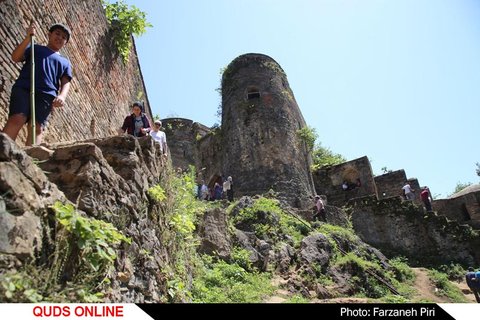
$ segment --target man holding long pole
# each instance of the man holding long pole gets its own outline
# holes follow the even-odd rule
[[[33,22],[28,28],[26,37],[15,49],[12,53],[12,61],[17,62],[25,62],[18,78],[12,88],[10,103],[9,116],[3,132],[14,140],[25,123],[30,122],[27,138],[26,145],[39,144],[53,107],[63,107],[70,88],[70,83],[72,79],[72,68],[69,60],[58,53],[69,40],[71,35],[70,29],[62,24],[54,24],[49,29],[47,46],[35,45],[33,37],[36,32]]]

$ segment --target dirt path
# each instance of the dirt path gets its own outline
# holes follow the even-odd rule
[[[415,273],[416,277],[414,286],[417,292],[414,298],[419,300],[421,299],[431,301],[431,302],[446,303],[452,302],[448,298],[440,296],[435,295],[437,288],[433,285],[428,276],[428,270],[424,268],[412,268]],[[468,302],[476,303],[475,297],[468,287],[465,282],[450,282],[458,287],[465,297]]]
[[[414,286],[416,290],[416,293],[414,297],[415,300],[427,300],[431,302],[445,303],[450,301],[446,298],[435,295],[437,288],[433,285],[428,276],[428,270],[424,268],[412,268],[414,272],[416,277],[415,281]]]
[[[276,276],[271,281],[272,285],[276,287],[277,289],[271,297],[264,301],[266,303],[284,303],[288,301],[288,299],[293,295],[288,291],[280,288],[283,284],[287,283],[287,281],[278,276]]]
[[[467,299],[469,303],[477,303],[475,297],[473,293],[469,288],[466,283],[467,282],[461,281],[463,282],[453,282],[461,291],[464,295],[466,299]]]

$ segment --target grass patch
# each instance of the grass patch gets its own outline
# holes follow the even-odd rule
[[[464,296],[458,288],[449,281],[448,275],[439,271],[435,270],[429,270],[428,274],[430,278],[433,282],[436,288],[438,288],[438,292],[435,293],[440,296],[444,296],[457,303],[462,303],[467,302]]]
[[[237,263],[230,264],[222,260],[214,261],[212,256],[203,255],[202,260],[203,266],[196,270],[200,273],[196,275],[193,285],[192,296],[193,302],[202,303],[260,303],[276,289],[272,286],[270,274],[254,272],[248,272]]]
[[[440,272],[445,273],[448,277],[449,280],[456,281],[464,281],[467,270],[466,270],[459,264],[450,263],[449,265],[441,265],[438,269]]]
[[[322,233],[328,237],[331,236],[335,236],[339,238],[345,239],[351,242],[356,243],[359,241],[359,237],[356,235],[352,229],[348,229],[343,227],[329,224],[321,224],[317,229],[318,231]]]
[[[285,303],[290,303],[301,304],[310,303],[310,300],[302,296],[297,294],[298,295],[294,295],[288,299]]]
[[[253,205],[242,209],[232,219],[235,226],[241,230],[253,231],[258,238],[264,239],[268,238],[274,240],[275,242],[284,240],[285,235],[290,236],[293,240],[295,248],[299,246],[300,242],[310,231],[309,225],[298,218],[286,212],[280,208],[278,200],[261,197],[254,200]],[[231,214],[233,208],[231,205],[227,210]]]

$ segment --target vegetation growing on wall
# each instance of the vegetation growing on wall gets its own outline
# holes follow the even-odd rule
[[[313,162],[312,169],[315,170],[325,166],[335,165],[340,164],[347,161],[342,155],[334,153],[328,148],[322,146],[321,143],[317,143],[312,153]]]
[[[323,147],[320,142],[316,142],[318,138],[315,128],[309,126],[305,126],[297,131],[297,135],[301,141],[305,142],[308,150],[312,152],[312,156],[313,164],[311,170],[314,171],[322,167],[326,166],[339,164],[345,162],[346,160],[342,155],[334,153],[328,148]]]
[[[306,144],[308,151],[313,151],[315,144],[315,142],[318,136],[315,129],[309,126],[306,126],[302,128],[297,130],[297,134],[300,139]]]
[[[282,75],[286,77],[286,75],[282,68],[276,63],[272,61],[264,61],[263,63],[262,61],[262,66],[266,68],[271,70],[276,73]]]
[[[53,207],[56,213],[56,219],[61,226],[65,229],[69,236],[74,237],[70,241],[74,243],[80,252],[79,256],[81,265],[85,265],[85,275],[81,275],[83,279],[93,272],[109,273],[113,267],[113,263],[117,256],[113,247],[121,242],[131,243],[131,241],[122,234],[110,223],[100,220],[83,217],[79,214],[71,204],[63,204],[60,202],[56,202]],[[63,251],[62,256],[68,257]]]
[[[6,302],[64,302],[68,301],[83,302],[102,302],[104,291],[108,286],[117,256],[115,249],[121,242],[130,243],[131,240],[118,231],[113,225],[104,221],[81,216],[71,204],[64,204],[58,201],[52,206],[55,213],[55,219],[57,224],[55,236],[56,247],[51,265],[37,266],[27,264],[19,270],[14,269],[0,276],[0,300]]]
[[[107,19],[111,26],[113,33],[113,40],[124,63],[128,62],[132,43],[132,39],[131,41],[132,34],[136,36],[140,36],[146,32],[146,28],[152,26],[146,19],[146,13],[142,11],[135,6],[128,6],[123,0],[117,1],[114,3],[110,3],[106,0],[101,0],[105,8],[105,12]]]

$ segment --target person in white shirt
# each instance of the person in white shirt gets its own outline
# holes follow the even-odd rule
[[[231,202],[233,201],[233,183],[232,178],[230,175],[225,181],[223,184],[223,191],[227,196],[228,201]]]
[[[320,196],[316,194],[315,199],[315,213],[313,217],[315,221],[316,220],[326,222],[326,217],[325,206],[324,202]]]
[[[402,188],[402,189],[404,193],[406,201],[407,200],[414,200],[415,197],[414,192],[415,190],[411,188],[410,184],[407,181],[406,183]]]
[[[150,132],[150,136],[160,145],[160,149],[163,155],[167,157],[167,147],[166,136],[165,132],[161,131],[160,130],[162,126],[162,122],[159,120],[155,120],[153,128]]]
[[[200,191],[201,195],[201,200],[208,200],[209,192],[208,188],[204,181],[202,179],[202,183]]]

